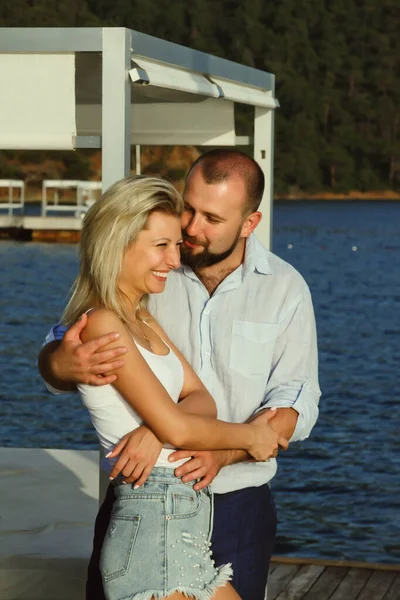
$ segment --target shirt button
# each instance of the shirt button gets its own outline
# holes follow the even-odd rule
[[[210,357],[210,353],[209,352],[205,352],[205,355],[208,359]]]
[[[207,315],[209,314],[209,310],[207,307],[204,311],[204,314]]]

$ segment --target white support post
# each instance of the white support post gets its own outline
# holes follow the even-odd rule
[[[131,65],[131,31],[124,28],[103,28],[102,33],[102,167],[102,190],[104,191],[116,181],[130,175],[130,147],[131,125],[130,121],[131,87],[129,72]],[[110,481],[100,467],[99,488],[99,500],[101,505]],[[103,452],[100,448],[100,458]]]
[[[141,147],[140,145],[136,145],[135,147],[136,151],[136,174],[139,175],[141,174]]]
[[[102,173],[103,191],[116,181],[130,174],[130,120],[131,86],[128,72],[131,66],[131,31],[124,28],[103,28],[102,33],[103,48],[102,57]]]
[[[41,212],[41,216],[44,217],[46,216],[47,210],[47,191],[43,181],[42,184],[42,197]]]
[[[272,243],[273,196],[273,169],[274,157],[273,153],[274,149],[274,110],[260,107],[255,107],[254,132],[254,158],[259,164],[264,172],[265,180],[265,188],[263,198],[260,206],[260,210],[263,214],[263,218],[260,224],[256,229],[256,233],[259,240],[266,248],[271,249]]]
[[[11,215],[12,215],[13,194],[13,188],[12,184],[9,188],[9,201],[8,214]]]

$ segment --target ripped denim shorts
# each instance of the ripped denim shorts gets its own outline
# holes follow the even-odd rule
[[[210,547],[213,513],[213,499],[209,488],[197,492],[193,490],[193,482],[185,483],[175,476],[174,469],[155,467],[145,484],[135,491],[130,484],[124,485],[116,482],[114,503],[109,526],[103,544],[100,563],[106,600],[147,600],[164,598],[176,591],[196,600],[207,600],[212,597],[218,587],[225,585],[232,577],[231,565],[215,567]]]

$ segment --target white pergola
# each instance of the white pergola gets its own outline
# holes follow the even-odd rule
[[[144,144],[217,146],[254,145],[254,157],[263,169],[266,180],[266,189],[261,208],[264,217],[257,235],[267,248],[271,243],[273,176],[274,109],[279,105],[274,95],[275,85],[274,75],[124,28],[0,28],[0,149],[72,150],[78,148],[101,148],[103,190],[115,181],[129,174],[131,146]],[[254,106],[254,138],[235,136],[234,107],[235,102]]]
[[[130,147],[146,144],[220,146],[254,144],[254,156],[265,173],[266,187],[261,207],[264,217],[257,230],[260,240],[269,248],[271,241],[273,173],[274,110],[278,105],[274,95],[274,75],[123,28],[0,28],[0,149],[71,150],[79,148],[102,148],[102,189],[130,173]],[[9,483],[0,501],[0,512],[7,526],[0,558],[0,596],[13,600],[21,598],[28,600],[83,600],[86,565],[90,553],[93,522],[97,509],[99,479],[98,452],[91,451],[0,448],[0,472],[5,473]],[[238,138],[234,131],[234,103],[254,105],[254,138]]]

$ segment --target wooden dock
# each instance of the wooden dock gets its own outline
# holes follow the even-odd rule
[[[301,559],[286,557],[273,557],[268,582],[267,600],[400,600],[400,565],[387,565],[368,563],[323,560],[319,559]]]

